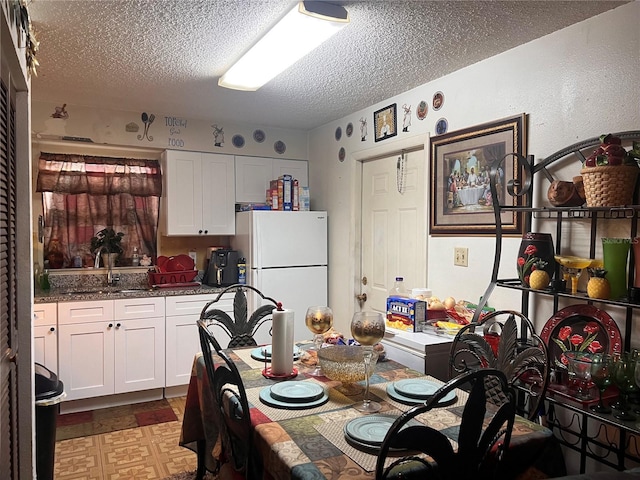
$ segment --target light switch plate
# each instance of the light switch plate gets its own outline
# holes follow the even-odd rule
[[[454,265],[459,266],[468,267],[468,248],[464,247],[454,247]]]

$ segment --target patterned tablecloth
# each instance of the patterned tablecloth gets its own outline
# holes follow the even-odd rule
[[[309,409],[294,410],[275,408],[264,404],[259,398],[260,389],[275,383],[261,374],[264,364],[251,358],[251,349],[235,349],[231,353],[242,375],[250,405],[256,447],[262,458],[265,480],[278,479],[373,479],[377,456],[357,449],[345,441],[343,430],[345,422],[362,415],[351,406],[362,399],[362,395],[346,397],[336,389],[341,384],[322,377],[316,378],[306,375],[312,369],[296,361],[299,373],[295,380],[322,383],[329,391],[329,401],[321,406]],[[566,474],[560,446],[550,430],[517,416],[507,460],[514,479],[550,478]],[[187,397],[180,444],[195,451],[198,441],[206,443],[207,469],[214,470],[220,449],[216,427],[208,407],[211,403],[208,390],[203,387],[203,376],[207,375],[201,353],[195,357]],[[388,397],[386,390],[388,383],[407,378],[423,377],[419,373],[391,360],[377,363],[375,373],[371,379],[371,396],[382,403],[382,413],[397,414],[411,408]],[[455,440],[467,394],[460,391],[454,404],[431,411],[423,421]],[[438,384],[443,383],[433,377],[425,377]]]

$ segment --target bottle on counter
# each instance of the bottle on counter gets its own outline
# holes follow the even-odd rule
[[[240,258],[238,261],[238,283],[241,284],[246,284],[246,262],[245,258]]]
[[[140,259],[139,254],[138,247],[134,247],[133,249],[132,258],[132,266],[139,266],[140,264]]]
[[[49,273],[49,262],[47,259],[44,263],[44,270],[43,270],[41,275],[40,276],[40,288],[42,291],[46,291],[50,290]]]
[[[405,298],[409,298],[410,296],[405,286],[403,277],[395,277],[395,281],[392,287],[389,292],[389,296],[392,296]]]

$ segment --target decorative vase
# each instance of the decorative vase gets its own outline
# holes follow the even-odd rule
[[[613,301],[627,296],[627,261],[631,243],[631,238],[602,238],[604,268],[607,272],[607,276],[610,286],[610,297]]]
[[[528,232],[524,234],[519,248],[517,262],[517,268],[518,276],[523,286],[529,287],[529,277],[532,271],[538,269],[542,269],[547,272],[551,279],[555,269],[554,248],[551,234],[543,233]]]

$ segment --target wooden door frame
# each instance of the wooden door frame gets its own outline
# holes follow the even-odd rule
[[[352,316],[354,312],[359,310],[359,306],[355,296],[361,292],[360,278],[362,278],[361,263],[362,242],[360,229],[362,220],[361,215],[362,203],[361,199],[362,179],[362,163],[372,161],[378,158],[392,155],[398,153],[402,150],[406,150],[423,147],[425,155],[425,181],[429,175],[429,133],[406,137],[402,137],[398,140],[382,142],[374,147],[356,151],[350,154],[350,160],[354,169],[351,191],[353,208],[351,215],[353,222],[350,251],[354,252],[353,261],[351,267],[351,275],[353,282],[351,309],[348,319]],[[425,193],[425,202],[429,198],[429,182],[427,181]],[[429,214],[428,204],[425,204],[425,215]],[[427,230],[424,235],[428,235]],[[426,220],[428,225],[428,218]]]

